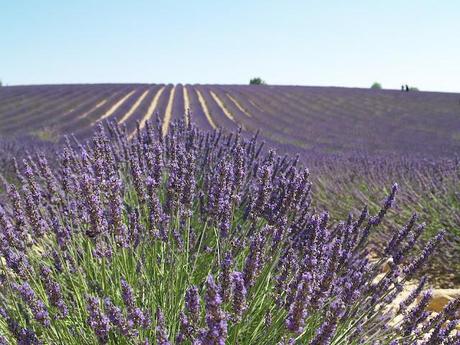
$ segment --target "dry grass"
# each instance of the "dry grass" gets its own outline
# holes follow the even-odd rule
[[[172,107],[174,99],[175,92],[176,86],[174,86],[171,90],[169,97],[168,103],[166,108],[163,122],[162,127],[162,133],[164,137],[167,134],[169,126],[170,121],[172,116]]]
[[[122,117],[118,123],[121,124],[125,122],[139,106],[148,93],[149,91],[150,90],[146,90],[138,99],[133,105],[129,111]]]
[[[196,90],[198,97],[198,99],[205,115],[212,128],[215,129],[217,128],[216,124],[214,122],[211,117],[205,101],[200,91],[198,90]]]

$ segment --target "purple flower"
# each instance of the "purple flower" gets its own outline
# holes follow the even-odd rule
[[[37,337],[35,333],[31,330],[27,328],[22,328],[17,321],[8,314],[6,310],[0,308],[0,314],[5,320],[7,324],[8,329],[17,341],[17,345],[41,345],[43,344]],[[5,343],[8,344],[10,343]]]
[[[224,259],[221,264],[221,273],[219,278],[220,282],[221,290],[222,288],[221,294],[224,302],[228,301],[228,300],[230,296],[231,273],[231,269],[233,262],[232,257],[230,253],[227,253]]]
[[[118,244],[124,248],[128,247],[128,231],[126,225],[123,221],[123,213],[122,190],[122,184],[120,178],[117,176],[111,176],[108,182],[109,196],[109,202],[111,217],[111,222],[109,226],[110,231],[114,234]]]
[[[420,294],[422,291],[426,283],[427,278],[423,277],[419,282],[416,288],[401,302],[399,306],[398,313],[404,313],[409,306],[413,303]]]
[[[420,268],[428,259],[429,257],[434,251],[437,245],[441,242],[445,235],[445,231],[440,231],[435,237],[430,240],[423,250],[421,254],[418,258],[414,260],[404,269],[404,273],[406,273],[406,277],[408,278],[414,275]]]
[[[131,155],[130,158],[131,175],[132,175],[134,187],[136,191],[139,202],[141,205],[145,203],[146,197],[145,185],[144,180],[145,178],[142,171],[141,171],[138,160],[136,159]]]
[[[59,247],[63,250],[65,251],[67,249],[67,245],[69,242],[71,238],[71,233],[70,228],[66,226],[61,224],[58,217],[51,207],[48,210],[49,216],[51,220],[52,229],[56,237],[57,242]]]
[[[108,317],[104,314],[100,308],[99,299],[95,297],[89,296],[87,298],[87,305],[88,317],[87,322],[94,332],[100,344],[108,344],[108,337],[110,329],[110,321]]]
[[[331,340],[335,334],[337,327],[338,323],[344,314],[345,312],[345,306],[344,302],[339,299],[332,302],[326,314],[326,318],[317,330],[315,336],[309,344],[310,345],[322,345],[329,344]]]
[[[165,321],[164,316],[160,308],[158,308],[156,312],[156,344],[159,345],[170,345],[170,343],[168,339],[167,331],[165,325]]]
[[[259,180],[257,196],[254,202],[253,208],[254,212],[258,215],[263,215],[269,205],[268,205],[270,193],[271,193],[272,185],[270,184],[272,176],[273,170],[273,161],[274,152],[270,150],[269,156],[264,165],[260,167],[259,174]]]
[[[20,196],[14,184],[9,186],[8,195],[12,204],[13,217],[14,225],[14,235],[17,239],[13,242],[20,243],[27,243],[27,232],[25,216]]]
[[[219,287],[215,283],[211,275],[209,275],[206,282],[206,294],[205,298],[206,304],[206,319],[207,329],[204,333],[201,338],[202,343],[206,345],[224,345],[227,337],[227,320],[224,311],[221,309],[222,299],[219,293]]]
[[[181,311],[179,317],[179,323],[180,323],[178,336],[177,334],[176,339],[176,344],[180,344],[184,342],[188,339],[193,340],[194,329],[192,325],[191,325],[187,316],[184,312]]]
[[[55,175],[53,173],[44,155],[39,153],[37,163],[38,161],[38,166],[41,177],[45,180],[48,192],[48,199],[51,204],[56,204],[61,198],[58,187]]]
[[[103,206],[100,198],[99,191],[96,181],[92,176],[88,174],[84,174],[82,177],[80,182],[83,196],[85,200],[86,207],[89,213],[90,220],[90,224],[89,228],[85,233],[91,238],[95,238],[107,232],[107,223],[106,219],[104,215]]]
[[[20,278],[26,279],[28,275],[32,272],[32,268],[30,265],[26,255],[24,252],[7,247],[7,248],[3,249],[3,255],[5,259],[7,266],[13,270]]]
[[[110,299],[111,298],[105,298],[104,301],[105,311],[112,325],[117,328],[122,335],[130,337],[134,337],[138,335],[138,331],[134,329],[135,324],[131,320],[127,320],[123,314],[120,308],[114,305]]]
[[[311,286],[312,278],[309,273],[305,273],[301,278],[296,290],[295,298],[289,309],[289,312],[286,321],[286,325],[287,329],[295,333],[302,333],[304,325],[307,314],[306,308],[311,294]]]
[[[185,300],[185,305],[186,309],[190,316],[190,321],[194,324],[198,324],[200,317],[200,298],[197,287],[196,286],[192,286],[186,291]]]
[[[50,320],[48,312],[43,301],[37,298],[35,293],[30,286],[28,282],[24,282],[24,283],[20,285],[16,284],[13,284],[13,288],[19,293],[22,299],[30,308],[35,319],[44,326],[47,327],[50,325]]]
[[[33,200],[36,205],[40,205],[41,196],[41,192],[40,191],[39,186],[37,183],[35,174],[32,168],[27,159],[23,159],[24,169],[24,175],[27,181],[28,188],[29,188],[33,197]],[[30,160],[32,159],[29,156]]]
[[[247,295],[247,291],[244,282],[243,274],[239,272],[232,272],[232,282],[233,290],[232,288],[233,300],[232,304],[233,306],[233,313],[235,316],[235,320],[240,321],[244,312],[246,311],[247,307],[247,300],[246,302]]]
[[[45,266],[41,266],[40,270],[41,278],[44,284],[45,288],[50,304],[58,309],[61,317],[66,317],[68,314],[68,310],[66,304],[63,299],[60,285],[56,282],[52,280],[51,274],[51,270]]]
[[[403,321],[401,328],[403,335],[407,336],[416,330],[417,326],[422,322],[428,317],[429,313],[425,311],[428,304],[432,297],[431,291],[426,291],[422,296],[419,302],[408,312]]]
[[[411,217],[409,221],[399,232],[395,232],[393,236],[389,242],[385,250],[385,255],[394,254],[399,245],[407,236],[415,224],[415,223],[417,219],[417,215],[415,212]]]
[[[133,322],[133,324],[137,326],[141,326],[144,328],[148,328],[150,325],[150,316],[147,312],[143,312],[140,308],[136,307],[136,303],[133,290],[124,278],[121,279],[122,294],[122,298],[125,305],[128,311],[128,315],[129,321]]]
[[[123,301],[128,310],[132,310],[135,309],[135,300],[133,290],[124,278],[121,278],[121,282],[122,294]]]
[[[23,189],[25,197],[25,213],[28,221],[31,227],[32,233],[34,240],[44,236],[48,226],[41,214],[41,212],[38,206],[35,202],[31,193],[27,187],[23,186]]]
[[[262,253],[263,247],[265,243],[262,235],[257,235],[251,242],[250,249],[249,253],[246,259],[243,273],[244,275],[245,287],[249,288],[254,285],[257,276],[259,272],[262,265]]]

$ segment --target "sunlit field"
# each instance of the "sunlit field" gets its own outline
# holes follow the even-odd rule
[[[91,84],[0,87],[1,257],[0,344],[456,344],[456,311],[460,302],[454,289],[460,284],[460,161],[459,94],[365,89],[256,85]]]

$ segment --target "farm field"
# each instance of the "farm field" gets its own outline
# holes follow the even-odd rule
[[[396,215],[386,227],[391,229],[403,226],[406,219],[414,212],[427,224],[427,235],[431,236],[441,229],[447,228],[452,236],[444,242],[446,249],[434,261],[430,271],[447,273],[441,275],[441,286],[452,286],[460,282],[460,210],[459,187],[460,165],[457,155],[460,151],[460,95],[452,93],[416,92],[329,87],[243,85],[119,84],[13,86],[0,88],[0,126],[3,173],[12,174],[11,160],[14,156],[20,163],[25,151],[33,147],[46,149],[62,142],[65,134],[72,134],[80,141],[88,140],[100,122],[112,121],[124,128],[129,137],[133,138],[137,128],[143,129],[148,121],[159,122],[163,136],[168,132],[172,123],[179,120],[191,121],[199,128],[206,131],[217,129],[230,132],[241,129],[243,137],[249,138],[257,132],[266,149],[274,148],[281,154],[298,155],[301,162],[309,168],[312,174],[315,208],[330,210],[332,219],[343,219],[351,212],[358,214],[365,204],[375,213],[394,182],[399,183],[399,200]],[[387,234],[378,234],[377,242]]]
[[[385,154],[401,154],[425,157],[451,157],[460,150],[460,95],[456,94],[428,92],[413,92],[327,87],[281,86],[215,85],[88,84],[84,85],[16,86],[0,88],[0,136],[7,137],[27,135],[47,141],[59,141],[63,133],[73,133],[78,138],[87,138],[98,121],[115,121],[124,126],[131,135],[135,131],[137,121],[142,129],[147,119],[154,120],[157,114],[161,118],[163,131],[167,132],[170,122],[183,118],[189,108],[194,123],[204,130],[220,128],[230,131],[240,126],[245,133],[260,130],[264,140],[284,151],[300,150],[304,152],[340,153],[358,152]]]
[[[0,226],[4,228],[2,253],[14,279],[29,279],[35,286],[13,284],[4,288],[11,301],[18,293],[25,302],[34,303],[43,280],[48,290],[55,280],[66,290],[49,296],[54,319],[41,309],[35,327],[45,339],[55,339],[50,323],[64,342],[73,343],[74,332],[64,319],[73,311],[83,343],[116,343],[117,334],[98,328],[100,297],[90,297],[84,302],[71,299],[94,290],[101,296],[116,296],[103,301],[104,309],[112,319],[125,317],[115,305],[123,302],[133,323],[119,324],[117,332],[131,339],[161,339],[173,334],[191,339],[210,336],[195,329],[182,330],[184,315],[204,329],[213,311],[217,332],[234,343],[247,338],[251,343],[274,344],[296,334],[300,341],[314,338],[313,334],[299,333],[305,323],[311,327],[335,311],[333,303],[325,314],[317,308],[329,298],[354,299],[358,308],[339,306],[359,316],[362,324],[345,337],[358,340],[363,329],[370,339],[376,334],[388,343],[395,333],[417,345],[423,336],[416,327],[449,324],[451,309],[460,294],[460,94],[326,87],[284,86],[133,84],[14,86],[0,88]],[[410,299],[409,289],[417,289],[427,310],[442,315],[425,324],[423,318],[394,327],[384,318],[373,319],[383,306],[394,312]],[[201,293],[207,318],[198,318],[186,298]],[[315,297],[299,308],[297,288],[305,294],[308,288]],[[141,291],[143,309],[134,309],[133,290]],[[177,321],[180,312],[180,327],[166,329],[163,318]],[[272,316],[275,331],[265,332],[261,325]],[[153,314],[147,307],[161,300],[162,309]],[[244,326],[219,328],[229,314],[228,323],[233,326],[244,320]],[[301,323],[296,307],[309,312]],[[41,270],[35,283],[27,270]],[[21,309],[12,311],[17,319],[25,318]],[[227,314],[211,309],[222,304]],[[423,289],[430,287],[435,289],[433,296]],[[352,292],[355,283],[359,285],[359,293]],[[158,285],[145,283],[154,277]],[[10,235],[17,230],[20,239]],[[31,304],[37,311],[42,304]]]

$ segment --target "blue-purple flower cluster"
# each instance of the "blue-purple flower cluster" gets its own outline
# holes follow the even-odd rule
[[[430,299],[425,280],[402,302],[392,308],[405,283],[424,265],[444,235],[441,231],[420,251],[414,250],[424,229],[414,216],[388,240],[380,261],[369,260],[368,239],[379,227],[394,203],[399,187],[395,184],[379,211],[371,215],[367,208],[341,222],[331,222],[328,212],[316,212],[313,207],[309,172],[299,164],[298,157],[278,157],[274,151],[266,151],[255,137],[245,137],[242,133],[202,132],[191,124],[173,123],[163,138],[160,122],[150,123],[130,141],[124,128],[109,124],[107,133],[101,125],[90,142],[85,143],[69,138],[59,157],[58,166],[51,168],[45,155],[27,156],[18,169],[17,184],[6,184],[8,202],[0,206],[0,248],[2,271],[0,286],[0,343],[37,344],[182,344],[205,345],[241,344],[457,344],[460,339],[454,332],[459,301],[452,302],[441,314],[430,316],[425,308]],[[391,258],[393,263],[386,273],[381,273],[382,263]]]

